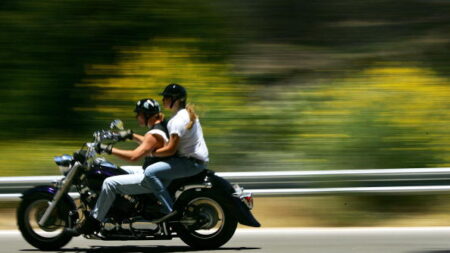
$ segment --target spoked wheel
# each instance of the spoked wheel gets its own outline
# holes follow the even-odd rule
[[[225,207],[223,200],[218,195],[206,190],[205,192],[187,192],[186,195],[180,197],[183,207],[182,217],[179,224],[176,227],[177,233],[182,240],[193,248],[202,249],[214,249],[220,247],[231,239],[237,227],[237,220],[230,210]]]
[[[46,226],[44,227],[39,225],[39,221],[45,212],[53,196],[51,194],[37,193],[31,196],[27,196],[21,203],[17,212],[17,223],[24,239],[33,246],[42,250],[55,250],[59,249],[68,243],[73,237],[63,229],[68,225],[69,208],[62,201],[59,207],[51,214]]]

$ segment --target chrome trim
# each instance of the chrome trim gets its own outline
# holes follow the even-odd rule
[[[73,180],[75,175],[78,170],[78,169],[82,167],[81,163],[77,162],[76,162],[72,169],[69,173],[66,178],[62,184],[60,189],[57,192],[49,206],[46,210],[44,214],[39,221],[38,225],[42,226],[45,226],[48,219],[53,211],[60,200],[70,189]]]
[[[208,189],[212,188],[212,184],[210,182],[206,182],[202,184],[187,185],[180,188],[176,191],[175,195],[175,199],[178,199],[181,194],[186,191],[193,189]]]
[[[164,235],[169,236],[169,234],[166,223],[165,222],[162,224],[163,230]]]
[[[254,205],[253,202],[253,194],[251,193],[243,193],[240,197],[241,201],[250,209],[248,210],[252,210]],[[249,197],[251,198],[251,202],[250,202],[246,199]]]
[[[240,199],[249,209],[249,210],[253,209],[253,194],[250,192],[244,192],[244,188],[239,186],[238,184],[234,184],[233,187],[235,191],[236,192],[232,194],[232,196]],[[252,202],[250,202],[245,198],[248,198],[249,196],[252,200]]]

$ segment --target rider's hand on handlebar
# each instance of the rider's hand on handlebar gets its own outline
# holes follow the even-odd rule
[[[97,143],[95,147],[96,152],[99,154],[104,153],[111,154],[112,152],[113,145],[111,144],[109,144]]]
[[[128,139],[132,140],[133,138],[133,134],[134,134],[132,130],[128,129],[129,130],[122,130],[118,132],[119,136],[118,141],[124,141]]]

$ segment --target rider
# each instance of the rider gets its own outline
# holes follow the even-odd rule
[[[96,149],[97,153],[103,153],[112,154],[129,161],[135,161],[145,156],[144,168],[150,164],[160,160],[159,158],[148,156],[153,151],[164,146],[168,142],[166,122],[157,101],[145,98],[138,101],[135,108],[136,117],[140,126],[147,127],[151,129],[143,136],[134,133],[130,130],[124,130],[119,132],[121,140],[132,139],[140,144],[135,150],[125,150],[113,148],[112,144],[97,144]],[[84,234],[88,234],[99,229],[101,222],[105,217],[113,203],[117,194],[143,194],[153,192],[147,188],[140,185],[144,178],[143,169],[134,170],[124,169],[130,174],[110,177],[103,182],[102,189],[99,197],[94,208],[83,224],[75,226],[73,229],[69,229],[74,235]]]
[[[171,110],[174,115],[167,124],[167,128],[170,136],[168,144],[151,153],[152,157],[171,157],[162,161],[152,164],[145,169],[145,178],[142,184],[152,190],[155,195],[162,204],[161,213],[166,214],[159,220],[164,220],[177,213],[173,209],[173,200],[166,189],[172,180],[179,178],[192,176],[206,169],[207,162],[209,161],[209,156],[199,119],[190,105],[186,105],[187,92],[183,86],[176,84],[169,84],[162,93],[164,107]]]

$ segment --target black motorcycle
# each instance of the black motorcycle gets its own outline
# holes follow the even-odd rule
[[[168,220],[158,221],[158,217],[162,217],[159,212],[161,205],[153,194],[131,195],[121,195],[117,197],[99,231],[83,236],[88,239],[111,240],[169,240],[178,237],[195,249],[213,249],[221,246],[230,240],[234,233],[238,223],[249,226],[256,227],[261,226],[250,211],[253,206],[253,196],[249,193],[244,193],[243,189],[237,185],[232,185],[226,180],[216,175],[210,170],[206,170],[194,176],[175,180],[168,187],[170,193],[175,201],[174,208],[177,214]],[[96,155],[95,146],[100,142],[116,143],[120,138],[115,130],[124,129],[121,120],[115,120],[111,125],[112,130],[95,131],[93,142],[85,143],[82,148],[71,156],[66,155],[55,157],[55,161],[64,176],[51,185],[39,186],[30,189],[23,193],[22,200],[17,211],[17,222],[22,235],[28,243],[41,250],[57,250],[64,246],[74,237],[67,229],[73,227],[77,224],[83,222],[95,205],[105,179],[112,176],[127,174],[125,170]]]

